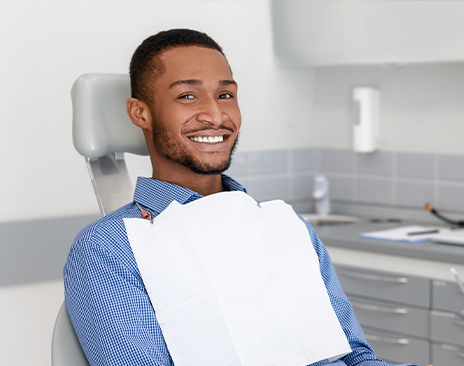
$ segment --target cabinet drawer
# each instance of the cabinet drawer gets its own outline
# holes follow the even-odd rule
[[[361,325],[379,329],[427,338],[429,327],[429,315],[427,310],[400,305],[377,301],[370,301],[351,296],[350,299],[356,318]]]
[[[428,341],[405,336],[389,332],[383,332],[366,328],[364,331],[367,341],[373,348],[378,358],[385,360],[391,363],[416,363],[422,365],[430,364],[429,355],[429,349],[430,345]]]
[[[429,308],[430,304],[430,280],[412,276],[405,276],[401,275],[341,266],[336,266],[336,272],[338,277],[345,292],[361,296],[371,297],[396,302]]]
[[[434,280],[432,283],[433,298],[432,303],[433,304],[432,308],[436,309],[449,311],[454,312],[459,312],[464,310],[464,295],[457,284],[453,282],[448,282],[444,281]]]
[[[449,343],[457,345],[464,347],[464,318],[458,314],[449,312],[431,311],[430,328],[431,330],[430,334],[430,338],[434,341]]]
[[[452,345],[442,344],[438,344],[434,343],[432,347],[432,362],[434,366],[462,366],[464,363],[464,348],[457,347]]]

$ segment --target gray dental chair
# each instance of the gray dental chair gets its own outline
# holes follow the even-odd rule
[[[142,132],[139,128],[133,125],[126,113],[126,101],[130,96],[130,84],[128,75],[118,74],[86,74],[79,77],[74,84],[71,92],[73,107],[73,140],[75,148],[85,159],[102,216],[109,213],[133,200],[133,190],[124,159],[125,152],[141,155],[149,155]],[[55,324],[52,340],[52,366],[88,366],[89,364],[81,348],[63,303]]]

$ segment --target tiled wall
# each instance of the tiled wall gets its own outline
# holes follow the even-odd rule
[[[227,173],[238,180],[247,187],[250,194],[257,199],[262,200],[281,198],[289,202],[306,201],[311,199],[314,175],[325,174],[330,180],[332,200],[343,202],[377,204],[417,208],[422,208],[426,202],[432,202],[437,208],[453,211],[464,212],[464,155],[423,154],[381,151],[369,154],[356,153],[350,150],[336,149],[299,149],[250,152],[239,152],[234,155],[232,166]]]
[[[305,200],[309,200],[311,195],[312,182],[314,171],[314,164],[313,151],[309,149],[304,149],[300,150],[282,150],[264,151],[237,153],[233,156],[232,167],[225,173],[230,175],[243,184],[254,198],[260,200],[268,200],[278,198],[291,202]]]

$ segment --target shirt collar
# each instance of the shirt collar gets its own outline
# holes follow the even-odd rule
[[[134,201],[148,208],[153,211],[153,213],[159,214],[167,208],[172,201],[176,201],[181,204],[185,204],[203,197],[203,196],[189,189],[173,184],[144,177],[138,177],[137,180],[134,196]],[[221,177],[223,189],[225,191],[242,191],[247,193],[246,189],[239,183],[229,176],[222,174]]]

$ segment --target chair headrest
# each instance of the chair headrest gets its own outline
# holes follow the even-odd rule
[[[148,152],[142,130],[133,124],[126,113],[126,101],[130,96],[130,80],[128,75],[122,74],[84,74],[75,81],[71,92],[73,108],[73,142],[76,149],[81,155],[91,158],[98,158],[113,152],[127,152],[142,155],[148,155]]]

